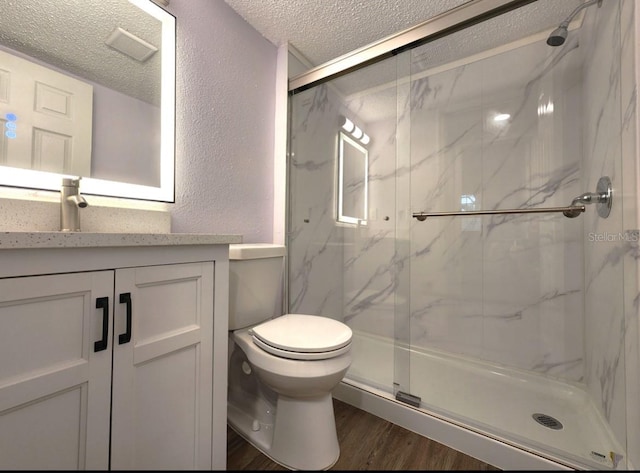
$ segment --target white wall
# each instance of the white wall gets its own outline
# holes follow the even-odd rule
[[[274,119],[277,48],[260,35],[222,0],[171,0],[168,10],[177,17],[176,202],[172,209],[172,231],[242,234],[245,242],[268,242],[272,241]]]

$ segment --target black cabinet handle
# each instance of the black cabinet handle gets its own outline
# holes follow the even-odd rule
[[[106,349],[108,344],[109,313],[109,297],[101,297],[96,299],[96,309],[103,309],[102,332],[102,338],[94,343],[94,352],[102,351]]]
[[[121,304],[124,303],[126,304],[126,330],[124,334],[119,334],[119,344],[124,344],[130,342],[131,338],[132,320],[132,308],[131,293],[122,293],[119,297],[119,301]]]

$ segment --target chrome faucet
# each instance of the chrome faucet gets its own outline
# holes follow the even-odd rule
[[[80,231],[80,220],[79,209],[87,207],[88,203],[79,192],[79,188],[80,178],[75,179],[67,178],[63,178],[61,193],[60,222],[60,230],[64,232]]]

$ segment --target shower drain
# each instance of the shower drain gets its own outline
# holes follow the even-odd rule
[[[535,413],[531,415],[535,421],[544,426],[551,429],[555,430],[559,430],[563,429],[563,424],[559,421],[553,417],[545,414],[539,413]]]

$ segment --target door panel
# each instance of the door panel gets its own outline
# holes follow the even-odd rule
[[[113,291],[113,271],[104,271],[85,274],[70,274],[4,279],[0,280],[0,469],[106,469],[108,465],[111,349],[94,352],[94,342],[102,337],[103,310],[95,307],[96,298],[110,295]]]
[[[83,176],[89,176],[91,171],[91,157],[93,106],[93,87],[87,83],[0,50],[0,120],[3,126],[0,144],[0,165]]]
[[[83,397],[86,398],[86,382],[67,390],[57,392],[49,396],[45,396],[18,408],[4,411],[0,419],[0,442],[2,453],[0,461],[2,468],[11,470],[34,469],[74,470],[83,469],[85,463],[82,458],[82,452],[85,448],[85,443],[82,437],[83,429],[78,429],[86,420],[86,406],[83,406]]]
[[[211,469],[212,354],[213,318],[213,294],[208,288],[213,287],[213,262],[123,269],[116,272],[116,297],[127,292],[131,295],[131,341],[114,345],[112,469]],[[115,331],[116,337],[126,332],[126,304],[119,304],[116,310]]]

